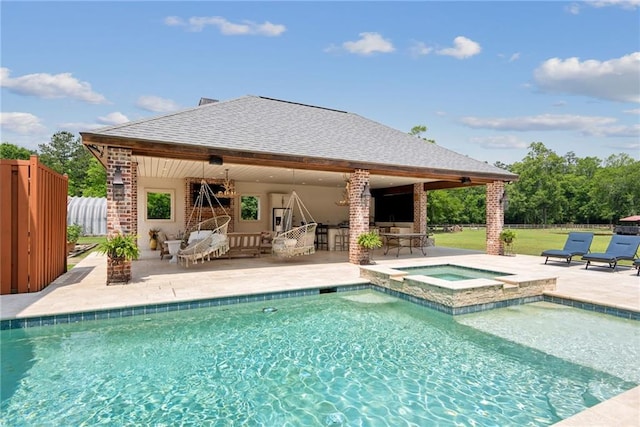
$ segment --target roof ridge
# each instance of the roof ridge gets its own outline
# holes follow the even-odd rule
[[[256,96],[259,98],[267,100],[280,102],[297,105],[313,108],[317,108],[319,109],[342,113],[349,114],[349,112],[342,110],[334,109],[326,107],[318,106],[291,101],[262,96]]]

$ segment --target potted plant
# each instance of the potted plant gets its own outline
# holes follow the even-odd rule
[[[503,255],[512,255],[512,246],[515,239],[516,235],[515,231],[509,229],[505,229],[500,232],[499,238],[504,244],[504,248]]]
[[[373,261],[371,260],[370,253],[373,249],[378,248],[382,246],[382,241],[378,233],[374,231],[369,231],[359,235],[357,239],[357,243],[366,250],[365,255],[361,260],[361,264],[373,264]]]
[[[98,245],[98,252],[107,255],[107,284],[114,282],[128,282],[131,278],[131,260],[139,258],[139,249],[137,245],[137,235],[123,235],[118,233],[109,237],[104,241]]]
[[[81,236],[83,229],[79,224],[67,225],[66,237],[67,243],[67,253],[72,252],[75,248],[77,242]]]
[[[150,238],[149,243],[150,249],[152,250],[156,250],[158,242],[158,235],[160,231],[160,228],[151,228],[148,233]]]

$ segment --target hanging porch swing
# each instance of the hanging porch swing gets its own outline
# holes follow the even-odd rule
[[[315,233],[317,224],[304,204],[294,189],[285,207],[285,214],[283,221],[284,231],[276,235],[273,240],[272,247],[272,253],[277,256],[282,257],[288,257],[308,255],[315,253]],[[293,218],[296,209],[301,215],[301,225],[293,228]]]
[[[201,262],[222,256],[229,251],[229,240],[227,234],[228,226],[231,220],[231,216],[226,211],[204,178],[201,181],[199,192],[195,202],[195,206],[190,215],[187,225],[187,231],[184,236],[182,244],[183,248],[179,250],[177,254],[178,260],[187,267],[189,262],[194,263]],[[212,212],[212,218],[202,220],[205,199]],[[223,209],[224,215],[216,215],[213,199]]]

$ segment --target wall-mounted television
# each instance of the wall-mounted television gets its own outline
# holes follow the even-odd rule
[[[191,195],[192,205],[195,206],[197,201],[202,184],[193,182],[195,183],[191,183]],[[214,194],[225,191],[223,185],[213,184],[208,184]],[[221,205],[226,208],[231,206],[231,199],[224,197],[217,197]],[[214,207],[218,206],[218,204],[209,192],[210,199],[211,197],[211,202]],[[208,202],[206,196],[205,196],[203,200],[203,205],[208,207]]]
[[[413,193],[408,193],[404,194],[399,194],[381,195],[374,198],[375,213],[374,218],[375,222],[413,222],[414,218]]]

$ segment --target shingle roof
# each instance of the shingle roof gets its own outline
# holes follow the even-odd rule
[[[256,96],[245,96],[236,99],[208,104],[166,115],[95,130],[87,134],[189,145],[225,150],[319,158],[405,167],[423,168],[504,175],[507,179],[516,176],[486,163],[468,157],[352,113]]]

